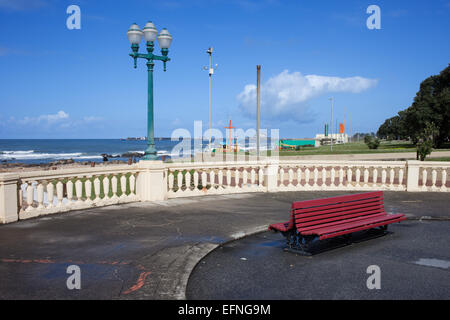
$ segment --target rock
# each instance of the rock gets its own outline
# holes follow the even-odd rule
[[[123,153],[121,157],[125,158],[136,157],[140,158],[141,157],[145,154],[144,153],[136,152],[130,152],[126,153]]]

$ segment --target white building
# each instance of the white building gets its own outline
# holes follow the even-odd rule
[[[336,134],[328,134],[328,136],[325,136],[325,134],[316,134],[315,139],[318,140],[322,141],[323,140],[330,140],[332,137],[333,141],[333,144],[341,144],[348,143],[348,134],[343,133],[340,133]],[[330,142],[326,143],[324,144],[330,144],[328,143]]]

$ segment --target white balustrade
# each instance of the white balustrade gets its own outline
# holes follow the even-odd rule
[[[376,190],[407,191],[422,191],[449,192],[447,177],[450,166],[449,162],[389,161],[340,161],[318,160],[280,160],[274,163],[262,161],[220,162],[190,162],[162,164],[160,168],[161,176],[159,199],[229,193],[325,190],[371,191]],[[56,170],[22,172],[17,175],[17,197],[13,197],[17,203],[18,218],[23,219],[53,213],[135,201],[154,201],[149,196],[142,198],[143,191],[152,195],[155,189],[147,187],[155,176],[150,175],[152,166],[148,168],[137,165],[129,166],[110,166],[102,168],[80,168]],[[0,211],[0,221],[6,221]]]
[[[21,173],[20,181],[18,213],[20,219],[25,219],[37,216],[60,212],[87,208],[135,201],[139,200],[135,192],[135,175],[138,171],[134,168],[131,172],[127,165],[126,170],[122,167],[116,171],[109,169],[88,168],[86,174],[80,173],[81,170],[69,169],[46,171],[29,172]],[[95,198],[92,202],[92,189],[94,189]],[[117,186],[120,178],[120,194]],[[129,186],[129,192],[127,192],[127,181]]]

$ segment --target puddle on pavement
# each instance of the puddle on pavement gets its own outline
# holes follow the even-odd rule
[[[270,247],[284,248],[286,245],[286,240],[277,240],[279,241],[264,242],[256,244],[259,246]]]
[[[426,266],[439,268],[446,269],[450,268],[450,261],[437,259],[429,258],[422,258],[417,261],[413,262],[416,264]]]

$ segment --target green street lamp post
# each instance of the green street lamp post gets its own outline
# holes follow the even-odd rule
[[[137,59],[142,58],[147,60],[148,76],[148,102],[147,127],[148,131],[147,136],[147,143],[148,145],[143,158],[145,160],[157,160],[157,152],[155,148],[154,137],[153,87],[153,74],[154,60],[159,60],[163,62],[164,66],[164,71],[166,71],[166,62],[171,60],[168,57],[169,48],[172,41],[172,37],[166,28],[163,28],[157,37],[158,32],[153,23],[152,22],[148,22],[141,31],[138,25],[135,23],[131,26],[127,33],[128,38],[131,44],[132,53],[128,54],[134,59],[134,68],[137,68]],[[147,47],[147,54],[138,53],[139,45],[144,35]],[[154,46],[154,41],[157,38],[161,51],[162,56],[155,55],[153,54]]]

